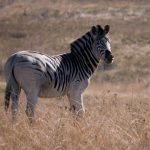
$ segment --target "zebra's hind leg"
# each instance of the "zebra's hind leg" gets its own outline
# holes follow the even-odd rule
[[[18,111],[18,107],[19,97],[21,89],[18,85],[12,87],[11,95],[12,103],[11,107],[12,115],[12,122],[15,122],[16,120],[17,113]]]
[[[35,107],[38,100],[38,91],[36,90],[31,90],[27,95],[26,93],[27,97],[27,100],[26,111],[25,111],[28,118],[31,123],[33,122],[34,116]]]

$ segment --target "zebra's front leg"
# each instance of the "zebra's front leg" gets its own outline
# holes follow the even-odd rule
[[[73,94],[69,94],[68,96],[70,104],[70,110],[76,115],[81,117],[81,115],[82,117],[85,111],[83,103],[83,97],[82,93],[71,93]]]
[[[89,82],[88,80],[82,80],[84,81],[76,80],[71,84],[70,88],[68,92],[68,96],[70,104],[70,108],[72,112],[73,111],[77,116],[83,116],[83,115],[85,111],[85,109],[83,103],[83,93],[87,87]]]

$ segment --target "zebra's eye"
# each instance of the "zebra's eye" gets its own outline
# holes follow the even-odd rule
[[[100,50],[100,47],[98,47],[98,50]]]

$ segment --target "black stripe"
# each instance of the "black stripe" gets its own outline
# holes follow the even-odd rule
[[[76,55],[79,59],[77,60],[81,63],[78,63],[83,65],[83,69],[86,70],[87,73],[90,74],[92,73],[89,71],[89,66],[88,66],[86,61],[83,55],[78,53],[76,53]]]
[[[92,38],[89,39],[88,43],[87,41],[85,41],[86,39],[83,38],[80,40],[86,44],[84,44],[85,49],[87,48],[90,52],[89,56],[93,57],[91,59],[93,61],[94,65],[96,68],[97,64],[94,63],[94,62],[99,63],[99,61],[95,58],[95,56],[93,55],[93,53],[92,53],[92,44],[93,44]],[[83,41],[84,40],[84,41]]]
[[[77,61],[78,61],[74,55],[72,54],[69,55],[72,62],[73,69],[73,73],[71,78],[74,79],[76,76],[78,72],[77,69]]]
[[[87,75],[88,72],[90,74],[89,70],[89,71],[87,66],[85,66],[84,58],[83,59],[80,58],[83,56],[80,54],[77,53],[77,54],[75,54],[75,57],[77,61],[77,65],[80,74],[81,73],[81,76],[83,79],[85,79],[85,77],[88,77],[88,75]],[[77,58],[76,57],[77,57]]]
[[[66,66],[66,63],[62,54],[62,63],[61,64],[64,76],[63,77],[63,83],[61,93],[64,89],[64,87],[65,89],[68,83],[67,82],[67,76],[66,72],[67,70],[65,66]],[[63,55],[66,56],[68,55]]]
[[[87,64],[92,71],[93,73],[93,68],[89,61],[88,57],[85,51],[83,50],[81,50],[81,47],[79,43],[76,43],[77,45],[80,49],[82,54],[82,57],[83,55],[85,59]]]
[[[72,60],[70,60],[70,55],[68,56],[67,54],[65,58],[66,58],[66,61],[69,67],[69,69],[68,69],[70,72],[69,78],[71,78],[73,73]]]
[[[47,69],[46,74],[47,72],[48,76],[52,82],[52,78],[51,75]]]
[[[56,88],[58,80],[57,74],[58,73],[54,72],[55,81],[54,86],[54,88]]]
[[[46,72],[48,75],[48,76],[52,82],[52,77],[48,70],[48,69],[51,70],[50,66],[46,63]]]
[[[66,59],[67,54],[63,54],[65,55],[62,55],[62,64],[64,67],[64,75],[65,73],[64,78],[64,83],[68,84],[66,83],[70,82],[68,80],[68,74],[67,76],[66,71],[70,70],[69,69],[69,65]],[[65,84],[62,88],[62,90],[64,90],[64,86],[66,86]],[[69,74],[70,74],[70,73],[69,72]]]
[[[58,66],[58,71],[57,69],[58,74],[58,78],[59,82],[58,81],[58,86],[57,90],[59,90],[63,82],[62,79],[62,73],[60,68]]]
[[[78,70],[83,71],[81,72],[83,77],[83,73],[84,73],[85,76],[88,77],[87,73],[90,74],[90,72],[89,69],[88,69],[89,67],[87,65],[86,61],[83,55],[81,55],[81,53],[77,53],[75,54],[75,57],[77,57],[77,62],[78,62],[78,65],[77,66],[79,65],[80,69]],[[82,73],[83,72],[83,73]]]
[[[91,59],[93,66],[94,64],[95,69],[97,66],[97,64],[93,57],[93,55],[90,48],[88,44],[87,45],[87,49],[86,53],[87,51],[89,58],[90,56],[90,61]]]
[[[60,64],[60,61],[58,60],[58,56],[54,58],[55,67],[56,66],[57,66],[57,70],[56,70],[58,81],[57,85],[55,86],[59,86],[57,88],[58,91],[60,89],[61,83],[62,82],[61,77],[61,71],[59,66],[57,65]]]
[[[87,64],[84,56],[80,54],[78,54],[78,59],[79,57],[78,61],[81,66],[82,70],[84,73],[85,74],[88,74],[86,73],[90,74],[90,72],[89,68]],[[87,76],[89,75],[85,75]]]
[[[92,50],[91,50],[91,54],[94,62],[95,61],[96,63],[100,63],[99,62],[96,58],[92,52]],[[87,42],[87,46],[88,50],[89,48],[92,49],[93,48],[90,48],[88,43]]]

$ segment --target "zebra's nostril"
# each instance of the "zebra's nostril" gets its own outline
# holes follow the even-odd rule
[[[114,59],[114,56],[110,54],[110,55],[107,56],[105,60],[106,63],[112,63]]]

